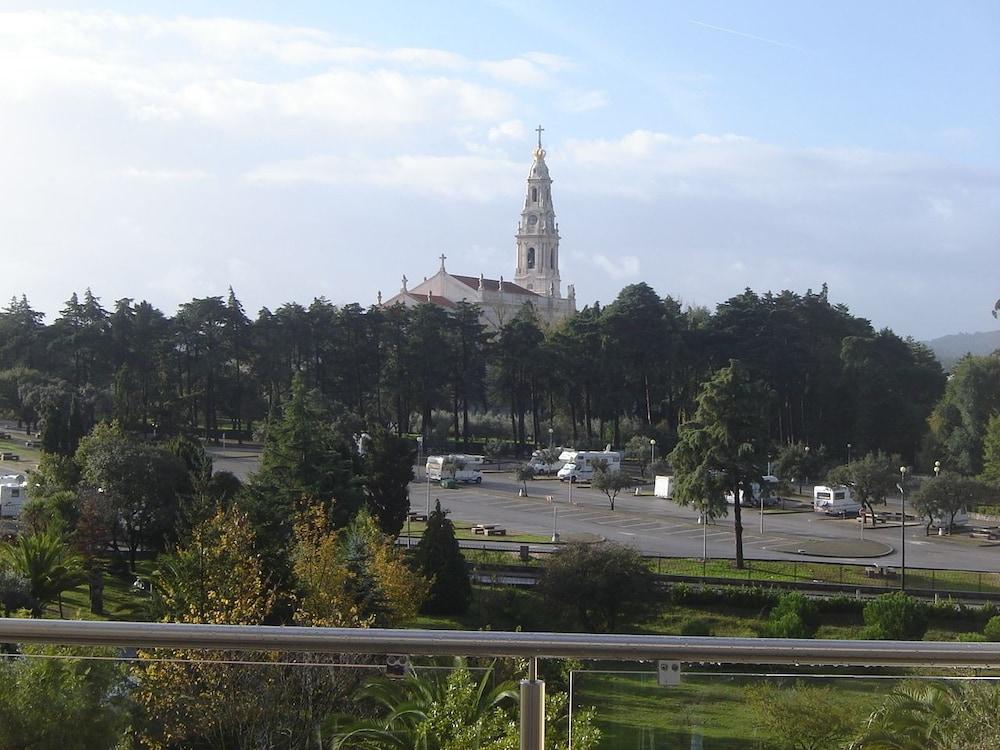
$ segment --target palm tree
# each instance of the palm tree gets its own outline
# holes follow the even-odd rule
[[[510,717],[505,709],[516,705],[519,696],[514,681],[506,681],[491,687],[495,663],[485,670],[477,683],[473,680],[464,659],[456,658],[452,670],[427,670],[418,675],[412,672],[401,680],[378,678],[366,684],[358,694],[356,699],[374,702],[384,711],[383,718],[352,723],[336,736],[332,748],[363,748],[367,750],[437,750],[458,740],[469,750],[476,750],[497,740],[510,725]],[[447,712],[449,730],[443,733],[437,718]]]
[[[19,537],[15,543],[0,546],[0,564],[27,580],[32,601],[32,617],[41,617],[45,604],[58,599],[60,617],[63,617],[62,602],[62,592],[81,584],[86,578],[83,560],[78,554],[72,552],[67,544],[59,534],[51,530]]]
[[[973,718],[962,714],[969,703],[975,704],[979,685],[959,682],[933,682],[928,684],[908,683],[891,692],[883,705],[872,714],[858,739],[850,745],[850,750],[964,750],[973,746],[959,736],[966,729],[963,725]],[[994,714],[998,695],[993,695]],[[987,685],[987,689],[996,689]]]

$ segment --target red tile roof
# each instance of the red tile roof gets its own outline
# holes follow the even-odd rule
[[[507,293],[534,296],[541,296],[534,292],[526,289],[510,281],[504,280],[503,287],[503,291]],[[478,290],[481,278],[454,274],[449,274],[454,278],[472,288]],[[485,290],[496,291],[499,289],[499,280],[483,278],[483,284]]]

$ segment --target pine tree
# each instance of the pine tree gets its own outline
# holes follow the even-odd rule
[[[465,561],[455,537],[454,527],[437,499],[434,510],[428,519],[425,532],[415,550],[416,561],[420,571],[431,583],[430,591],[423,609],[426,614],[460,614],[468,608],[471,598],[471,586]]]
[[[373,433],[365,458],[365,472],[364,483],[367,506],[370,512],[377,521],[382,532],[395,538],[400,535],[409,507],[409,483],[413,478],[413,466],[415,450],[412,441],[397,437],[382,428]]]

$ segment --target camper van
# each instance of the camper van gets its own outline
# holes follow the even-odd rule
[[[27,492],[28,483],[24,474],[6,474],[0,476],[0,517],[17,517],[28,499]]]
[[[575,451],[567,450],[560,455],[560,459],[564,464],[557,474],[560,481],[588,481],[593,478],[595,467],[600,462],[606,462],[608,471],[616,471],[621,469],[622,453],[610,450],[600,451]]]
[[[845,516],[857,514],[862,506],[854,499],[849,487],[839,485],[834,487],[814,486],[814,511],[831,515]]]
[[[656,475],[654,481],[654,496],[658,498],[667,499],[672,499],[674,486],[674,476],[668,476]]]
[[[534,471],[536,475],[542,476],[555,473],[562,467],[562,462],[558,460],[553,463],[546,462],[545,457],[545,452],[538,450],[534,450],[528,464]]]
[[[777,505],[778,501],[777,488],[780,480],[776,477],[771,475],[762,476],[762,483],[752,482],[750,494],[741,488],[740,493],[740,501],[741,507],[760,508],[763,504],[763,507],[773,507]],[[726,502],[730,505],[735,505],[734,493],[730,492],[725,495]]]
[[[482,472],[483,456],[463,454],[451,454],[442,456],[428,456],[425,467],[428,479],[439,481],[443,478],[450,478],[450,472],[443,472],[444,463],[453,462],[456,467],[454,477],[456,482],[481,484],[482,480]]]

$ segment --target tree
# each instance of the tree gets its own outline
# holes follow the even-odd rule
[[[983,441],[983,454],[981,479],[996,485],[1000,485],[1000,411],[991,416],[987,424],[986,431]]]
[[[467,567],[454,533],[454,527],[446,512],[441,509],[440,500],[436,500],[435,507],[427,521],[426,529],[415,550],[414,560],[418,570],[430,583],[430,589],[423,608],[424,612],[430,614],[456,614],[464,612],[470,603],[472,592]]]
[[[626,457],[636,462],[640,469],[641,476],[645,477],[645,471],[652,459],[652,451],[649,439],[642,435],[635,435],[625,444],[625,453]]]
[[[763,684],[746,688],[747,703],[756,728],[781,750],[833,750],[841,748],[843,742],[853,734],[864,712],[864,704],[830,687],[816,687],[800,684],[779,687],[772,684]]]
[[[618,469],[614,470],[596,468],[594,474],[591,486],[605,494],[609,501],[610,509],[614,511],[616,498],[621,491],[634,484],[631,478],[626,471]]]
[[[987,502],[994,491],[990,486],[978,480],[945,473],[923,482],[912,496],[912,503],[917,511],[925,521],[925,533],[929,535],[931,527],[936,521],[950,533],[954,526],[956,515],[963,510],[972,511],[977,504]]]
[[[26,580],[30,591],[32,617],[41,617],[46,604],[57,599],[59,604],[59,615],[63,617],[62,600],[63,592],[80,584],[85,580],[82,558],[72,552],[68,545],[56,532],[47,531],[18,537],[16,541],[0,547],[0,564]]]
[[[0,658],[0,683],[5,687],[0,693],[0,748],[59,748],[63,750],[85,750],[120,747],[128,724],[129,712],[126,700],[129,688],[123,664],[115,660],[115,651],[103,650],[28,646],[24,648],[25,658]]]
[[[622,625],[642,619],[656,608],[655,591],[653,575],[641,554],[632,548],[613,543],[587,544],[571,543],[562,547],[552,554],[539,583],[539,590],[542,600],[562,607],[572,625],[590,632],[614,632]]]
[[[398,437],[384,429],[380,428],[373,431],[371,440],[366,450],[364,468],[364,486],[368,510],[377,521],[382,532],[396,538],[402,530],[409,507],[409,484],[413,479],[415,452],[412,441]]]
[[[889,594],[885,594],[869,601],[863,609],[863,617],[866,627],[866,637],[871,639],[886,640],[920,640],[926,631],[928,622],[927,608],[924,603],[898,591]]]
[[[523,493],[524,497],[528,495],[527,482],[533,480],[535,473],[535,469],[529,464],[520,464],[515,470],[515,479],[522,482]]]
[[[768,391],[737,361],[731,360],[729,366],[718,371],[704,384],[697,400],[698,406],[692,421],[681,427],[678,444],[669,456],[678,480],[673,496],[682,504],[700,505],[710,514],[721,506],[724,486],[738,499],[744,486],[748,491],[753,482],[760,482],[767,446],[766,422],[764,412],[768,399]],[[733,504],[737,568],[743,569],[743,531],[740,502]]]
[[[1000,412],[1000,354],[979,357],[969,356],[962,359],[953,367],[943,395],[929,418],[931,433],[943,452],[942,463],[963,474],[976,475],[983,471],[984,439],[987,433],[987,423],[992,415]]]
[[[889,494],[893,492],[899,479],[899,470],[900,460],[898,456],[891,457],[880,452],[867,454],[864,458],[835,468],[828,473],[827,482],[831,485],[845,485],[850,487],[856,501],[868,509],[868,512],[874,520],[874,504],[884,505]]]
[[[32,605],[31,591],[29,581],[13,569],[0,567],[0,606],[3,610],[3,617],[10,617],[13,612],[19,609],[29,609]]]
[[[817,479],[822,475],[825,458],[825,449],[821,448],[814,450],[802,443],[794,443],[782,447],[779,451],[775,469],[783,480],[796,479],[799,489],[799,494],[802,494],[803,486],[810,477]]]
[[[781,594],[777,605],[770,611],[765,631],[766,637],[785,638],[813,638],[820,624],[819,612],[816,603],[797,591]]]

